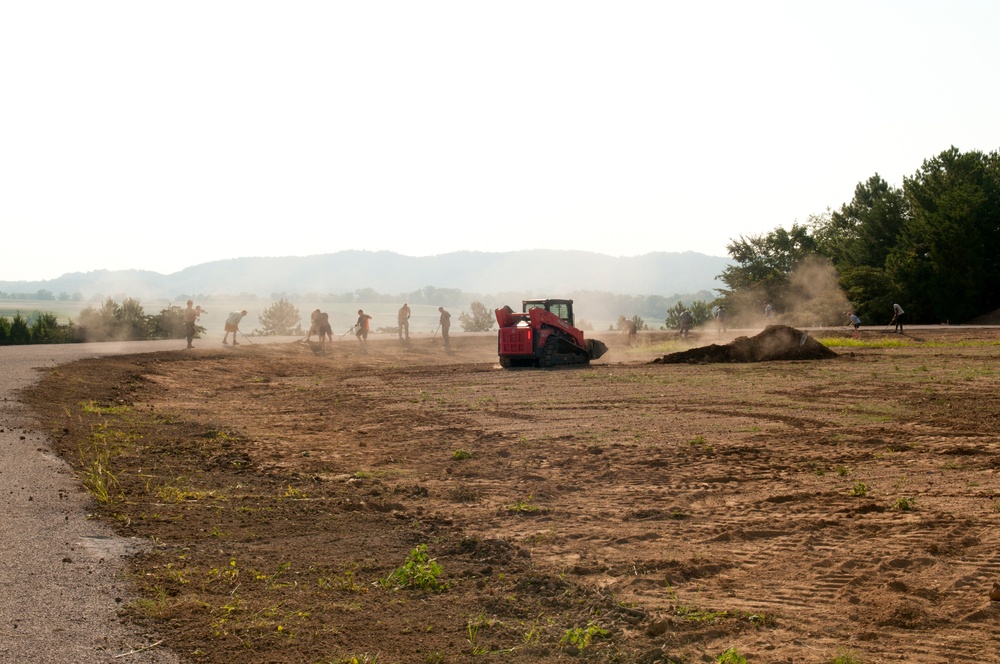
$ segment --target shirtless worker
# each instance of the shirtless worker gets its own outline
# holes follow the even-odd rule
[[[449,346],[449,331],[451,314],[448,312],[442,306],[437,309],[440,313],[439,324],[446,349]]]
[[[309,342],[313,334],[319,334],[318,321],[321,311],[317,308],[310,314],[310,327],[305,338],[305,343]]]
[[[409,326],[408,321],[411,315],[411,311],[407,303],[404,303],[398,312],[397,319],[399,331],[398,332],[400,339],[403,339],[405,333],[405,339],[409,341]]]
[[[317,329],[320,340],[321,350],[326,351],[326,343],[328,339],[332,349],[333,335],[332,327],[329,321],[329,317],[328,313],[317,310],[318,314],[314,323]]]
[[[187,302],[187,307],[183,312],[187,344],[188,349],[193,348],[193,341],[196,331],[196,323],[202,312],[200,305],[196,307],[193,306],[193,301],[189,299]]]

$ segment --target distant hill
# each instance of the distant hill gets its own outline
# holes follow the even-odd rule
[[[638,295],[672,295],[709,291],[722,286],[717,277],[729,263],[729,259],[692,252],[675,253],[657,252],[635,257],[615,257],[581,251],[531,250],[498,253],[480,252],[457,252],[430,257],[412,257],[390,252],[350,251],[301,257],[253,257],[216,261],[193,266],[169,275],[139,270],[78,272],[43,281],[0,282],[0,291],[11,293],[33,293],[43,289],[55,293],[80,293],[87,299],[100,295],[124,294],[141,300],[173,298],[183,295],[253,294],[266,297],[273,293],[306,294],[351,293],[365,288],[387,294],[406,293],[429,286],[484,294],[522,292],[551,296],[580,291],[594,291]]]

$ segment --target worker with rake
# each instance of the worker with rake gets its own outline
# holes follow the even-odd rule
[[[679,316],[679,327],[678,334],[685,339],[687,339],[691,328],[694,322],[693,315],[690,311],[685,309]]]
[[[225,322],[225,333],[223,341],[223,345],[229,345],[227,340],[230,333],[233,335],[233,346],[238,345],[237,334],[239,331],[239,325],[243,317],[247,315],[247,310],[245,310],[232,312],[227,318]]]
[[[900,305],[894,302],[893,309],[894,314],[890,324],[895,326],[894,333],[903,333],[903,328],[902,317],[904,312]]]
[[[326,344],[329,340],[332,350],[333,336],[333,332],[332,327],[329,321],[329,315],[325,312],[319,312],[316,318],[315,325],[318,331],[320,342],[321,351],[326,351]]]
[[[321,310],[317,308],[310,314],[310,327],[304,340],[308,344],[313,334],[319,334],[318,319],[321,314]]]
[[[397,317],[399,339],[403,340],[405,333],[405,339],[409,341],[409,323],[408,323],[411,313],[411,311],[407,303],[404,303],[402,307],[399,309]]]
[[[852,337],[855,339],[859,339],[859,330],[861,322],[860,318],[852,311],[849,315],[849,326],[853,328]]]
[[[355,334],[365,352],[367,352],[367,347],[366,342],[370,325],[369,321],[373,318],[365,313],[359,308],[358,313],[359,317],[355,325]]]
[[[441,305],[437,310],[440,312],[439,325],[444,343],[445,347],[449,348],[449,334],[451,314],[442,307]]]

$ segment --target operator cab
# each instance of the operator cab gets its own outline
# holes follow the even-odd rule
[[[534,300],[522,300],[522,311],[526,313],[535,308],[542,308],[555,315],[570,326],[575,327],[572,308],[573,300],[569,299],[534,299]]]

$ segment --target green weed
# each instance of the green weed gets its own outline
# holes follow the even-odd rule
[[[109,504],[120,497],[120,486],[111,466],[111,458],[113,454],[112,445],[108,435],[102,426],[91,435],[91,446],[88,448],[81,446],[78,451],[81,477],[84,485],[97,501],[103,504]]]
[[[397,590],[407,588],[418,588],[427,592],[438,593],[448,589],[449,584],[440,580],[443,569],[434,559],[428,556],[426,545],[421,544],[411,551],[405,563],[380,582],[384,588]]]
[[[92,401],[87,401],[79,403],[84,413],[119,415],[129,411],[129,407],[125,405],[102,405]]]
[[[863,660],[853,651],[844,649],[841,649],[836,656],[828,660],[828,664],[863,664]]]
[[[320,588],[326,590],[337,589],[356,594],[368,593],[368,588],[361,584],[357,583],[354,570],[345,570],[343,574],[339,577],[322,577],[318,578],[317,582]]]
[[[498,619],[492,618],[487,618],[482,613],[477,616],[467,621],[467,628],[468,640],[472,649],[472,654],[476,655],[481,654],[485,654],[489,651],[478,644],[479,636],[481,631],[490,628],[499,623]]]
[[[673,609],[675,615],[685,620],[692,621],[713,621],[720,618],[728,618],[730,614],[726,611],[712,611],[704,610],[683,604],[678,597],[670,583],[666,581],[664,583],[672,600],[674,605]]]
[[[573,645],[582,652],[588,648],[592,643],[594,639],[604,638],[608,637],[609,633],[606,629],[602,628],[598,623],[591,621],[584,627],[570,628],[560,640],[560,645]]]
[[[538,506],[531,504],[534,495],[529,495],[526,500],[516,501],[516,502],[506,506],[507,511],[517,513],[529,513],[538,511],[540,509]]]
[[[458,460],[464,460],[469,459],[473,457],[473,452],[462,449],[457,449],[453,455],[453,459]]]
[[[900,497],[891,505],[891,509],[901,511],[909,511],[916,508],[916,503],[915,499],[907,497]]]
[[[858,497],[863,497],[867,495],[869,489],[868,485],[863,482],[858,481],[854,484],[849,493],[853,496]]]
[[[745,657],[741,655],[736,647],[731,647],[718,655],[716,659],[719,664],[746,664],[747,661]]]

